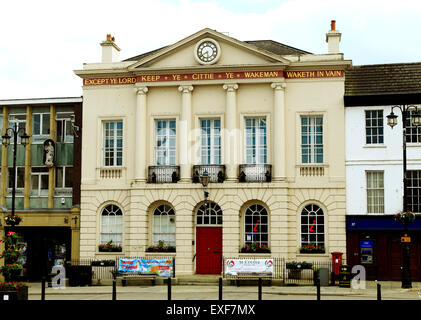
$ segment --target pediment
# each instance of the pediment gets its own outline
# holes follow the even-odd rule
[[[249,66],[262,66],[275,64],[278,66],[281,64],[289,65],[289,61],[280,56],[247,43],[210,29],[204,29],[176,43],[158,50],[129,59],[135,61],[129,68],[130,72],[145,69],[180,69],[204,67]],[[210,39],[214,41],[218,47],[220,54],[216,62],[207,64],[199,61],[195,56],[197,51],[197,45],[206,39]]]

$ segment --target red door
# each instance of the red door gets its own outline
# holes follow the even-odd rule
[[[222,271],[222,227],[196,227],[196,274],[220,274]]]

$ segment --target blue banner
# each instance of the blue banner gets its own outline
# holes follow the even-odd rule
[[[172,273],[173,267],[173,259],[156,259],[120,258],[118,268],[119,273],[131,273],[129,272],[136,273],[134,272],[154,273],[158,276],[166,277],[170,277]]]

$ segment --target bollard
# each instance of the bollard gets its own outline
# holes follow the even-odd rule
[[[171,279],[169,276],[167,282],[168,280],[168,300],[171,300]]]
[[[115,301],[116,299],[116,280],[114,277],[113,281],[112,294],[112,300]]]
[[[377,284],[377,300],[380,301],[381,301],[381,284]]]
[[[41,289],[41,300],[45,300],[45,284],[46,280],[44,275],[42,278]]]
[[[222,289],[223,287],[222,283],[222,279],[220,276],[219,281],[219,300],[220,302],[223,298],[222,297]]]
[[[321,300],[320,293],[320,279],[318,278],[316,279],[317,291],[317,300],[319,301]]]
[[[335,286],[335,273],[333,272],[331,272],[331,285],[334,286]]]
[[[258,281],[258,300],[262,300],[262,278],[259,278]]]

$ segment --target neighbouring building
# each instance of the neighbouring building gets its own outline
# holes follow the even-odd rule
[[[102,259],[119,256],[160,256],[155,252],[148,252],[148,247],[162,243],[176,247],[176,252],[160,254],[176,256],[176,273],[221,273],[221,257],[269,256],[312,261],[318,260],[331,261],[331,252],[346,252],[345,218],[346,214],[345,165],[344,72],[352,65],[339,51],[340,34],[332,21],[331,29],[326,35],[328,54],[314,54],[270,40],[241,41],[210,29],[204,29],[171,45],[124,60],[119,60],[119,48],[110,34],[102,44],[102,61],[98,63],[83,63],[83,69],[74,71],[83,81],[83,107],[80,257]],[[251,254],[240,252],[244,246],[254,244],[269,247],[270,253]],[[99,246],[110,242],[122,248],[120,252],[104,252]],[[300,248],[308,244],[320,245],[320,253],[302,253]],[[210,184],[205,189],[199,182],[205,171],[210,175]]]
[[[2,136],[6,134],[13,137],[10,130],[16,124],[20,131],[19,136],[24,130],[30,137],[30,142],[26,147],[20,144],[22,138],[18,137],[16,155],[15,181],[16,185],[15,212],[24,220],[12,230],[18,233],[26,247],[24,264],[26,268],[25,278],[29,280],[40,280],[43,275],[51,272],[51,267],[55,264],[79,258],[80,189],[82,97],[77,97],[60,98],[0,100],[0,123]],[[4,217],[11,214],[13,181],[13,140],[10,146],[6,147],[2,145],[1,160],[0,227],[0,237],[11,230]],[[5,263],[0,258],[0,266]],[[1,244],[1,253],[5,247]]]
[[[346,72],[345,82],[346,158],[347,194],[347,260],[349,265],[364,265],[369,280],[401,280],[403,263],[401,238],[403,234],[403,226],[394,219],[394,215],[403,209],[403,136],[402,115],[396,107],[393,112],[398,116],[398,124],[393,129],[387,125],[387,117],[391,112],[394,105],[413,105],[419,107],[421,103],[421,63],[398,63],[373,65],[355,66]],[[407,155],[408,209],[417,214],[421,213],[421,129],[408,122],[406,132]],[[409,225],[410,247],[410,260],[413,281],[421,281],[421,220],[419,216]]]

